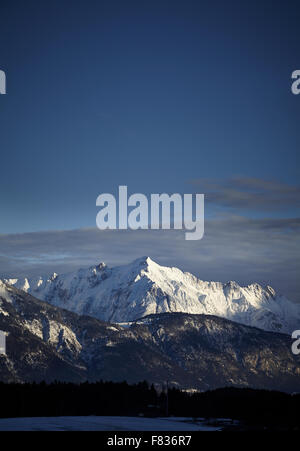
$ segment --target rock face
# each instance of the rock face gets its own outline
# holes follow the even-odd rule
[[[5,283],[0,283],[0,330],[7,332],[7,355],[0,355],[0,381],[16,381],[65,380],[63,381],[106,380],[136,382],[144,379],[157,384],[161,384],[168,380],[171,385],[183,388],[206,389],[231,385],[242,387],[248,386],[289,391],[300,391],[300,357],[292,354],[290,336],[264,331],[229,321],[215,316],[169,313],[151,315],[126,325],[126,327],[101,321],[91,317],[81,316],[38,300],[28,294]]]
[[[128,322],[152,314],[175,312],[180,312],[196,314],[214,315],[244,324],[270,331],[289,333],[299,328],[300,320],[300,306],[279,295],[270,287],[263,287],[256,283],[242,288],[235,282],[222,283],[202,281],[191,274],[183,272],[177,268],[163,267],[154,262],[148,257],[143,257],[128,265],[112,268],[108,268],[104,263],[72,273],[63,275],[54,274],[49,277],[34,279],[10,279],[5,281],[29,293],[38,298],[56,306],[84,315],[89,315],[105,321],[116,322]]]

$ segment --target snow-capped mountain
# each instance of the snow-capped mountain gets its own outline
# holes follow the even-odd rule
[[[251,387],[280,390],[292,392],[300,390],[300,356],[293,355],[291,351],[291,339],[288,335],[269,332],[239,324],[211,315],[193,315],[182,313],[166,313],[147,316],[124,327],[95,319],[89,316],[80,316],[75,313],[53,306],[7,284],[0,282],[0,330],[6,332],[6,355],[0,355],[0,381],[11,382],[54,380],[78,382],[104,380],[121,381],[126,380],[131,383],[147,380],[161,386],[162,381],[168,380],[172,386],[204,390],[231,385],[239,387]]]
[[[110,268],[103,263],[72,273],[59,275],[55,273],[49,277],[32,279],[10,279],[6,282],[33,295],[34,296],[51,304],[80,314],[89,315],[105,321],[122,323],[132,321],[151,314],[174,312],[214,315],[266,330],[287,333],[300,328],[300,306],[293,303],[283,296],[279,295],[270,287],[263,287],[256,283],[243,287],[234,282],[225,283],[202,281],[190,273],[184,272],[177,268],[160,266],[148,257],[143,257],[127,265]]]

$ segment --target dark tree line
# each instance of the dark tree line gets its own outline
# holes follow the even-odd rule
[[[168,410],[169,415],[199,418],[228,418],[240,420],[248,424],[256,424],[274,427],[283,426],[289,428],[300,428],[300,394],[292,395],[280,392],[249,389],[227,388],[204,392],[190,394],[171,387],[168,391],[168,400],[165,390],[156,390],[153,385],[149,386],[146,381],[131,386],[125,382],[117,383],[99,381],[95,383],[85,383],[79,384],[55,382],[51,384],[41,383],[8,384],[0,383],[0,417],[45,416],[85,416],[89,415],[164,416]]]

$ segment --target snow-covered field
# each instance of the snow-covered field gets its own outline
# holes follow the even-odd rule
[[[212,427],[192,424],[191,419],[187,418],[153,418],[131,417],[103,416],[91,416],[83,417],[80,416],[76,417],[45,417],[23,418],[16,418],[0,419],[0,431],[41,431],[45,430],[54,431],[141,431],[213,431],[220,430],[220,427]]]

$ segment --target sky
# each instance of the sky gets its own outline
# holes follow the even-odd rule
[[[205,279],[226,281],[234,279],[244,284],[256,280],[272,284],[295,300],[300,302],[299,263],[299,129],[300,97],[291,93],[291,73],[300,68],[299,43],[300,5],[295,1],[155,1],[94,1],[90,0],[12,1],[0,4],[0,67],[7,75],[7,94],[0,97],[0,273],[11,276],[26,272],[66,270],[104,260],[111,264],[120,264],[148,253],[159,262],[181,267]],[[194,244],[186,242],[182,232],[105,233],[95,230],[97,196],[102,193],[117,193],[118,185],[127,185],[130,193],[205,193],[205,238]]]

